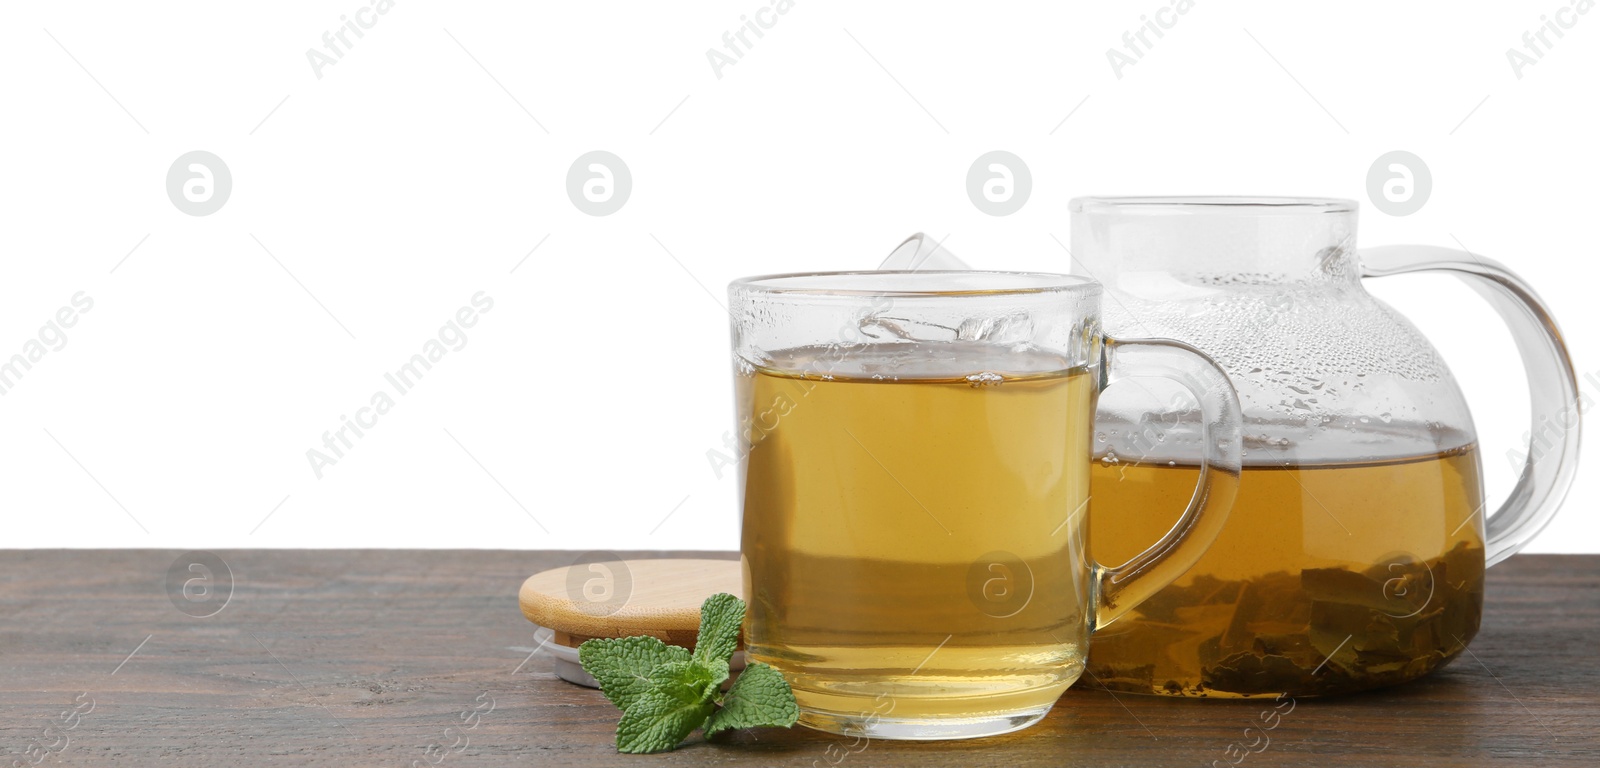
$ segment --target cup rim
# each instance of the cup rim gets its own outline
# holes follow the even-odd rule
[[[1075,198],[1069,201],[1070,213],[1091,212],[1113,212],[1121,215],[1172,213],[1203,214],[1346,214],[1358,212],[1358,202],[1349,199],[1321,197],[1280,196],[1092,196]]]
[[[1035,295],[1066,293],[1100,294],[1102,288],[1096,280],[1079,275],[1030,271],[972,270],[853,270],[776,273],[739,278],[729,283],[729,290],[742,290],[767,295],[800,296],[841,296],[846,297],[885,296],[901,298],[968,297]],[[885,282],[884,288],[867,285],[875,282]],[[909,283],[920,283],[926,286],[907,287]]]

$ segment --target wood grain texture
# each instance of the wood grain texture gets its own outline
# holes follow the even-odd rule
[[[230,603],[217,615],[195,619],[176,609],[164,586],[177,551],[0,551],[0,766],[41,758],[53,765],[274,766],[337,765],[838,766],[1230,765],[1257,735],[1245,736],[1262,703],[1178,700],[1070,690],[1044,722],[1023,732],[987,740],[942,743],[860,742],[802,729],[737,733],[722,744],[695,743],[663,756],[618,756],[611,746],[617,712],[596,692],[554,679],[545,653],[531,654],[533,628],[518,610],[517,589],[530,573],[570,563],[577,553],[484,551],[218,551],[236,582]],[[1301,700],[1268,735],[1271,743],[1237,761],[1240,766],[1317,766],[1600,765],[1600,556],[1523,556],[1490,570],[1484,628],[1467,653],[1443,671],[1408,686],[1332,700]]]

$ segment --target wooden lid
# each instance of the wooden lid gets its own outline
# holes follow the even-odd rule
[[[737,560],[671,559],[649,559],[583,562],[538,573],[525,580],[519,592],[520,609],[531,622],[555,631],[559,643],[574,646],[586,639],[647,635],[684,647],[692,647],[699,625],[701,603],[712,595],[723,591],[743,598],[741,566]]]

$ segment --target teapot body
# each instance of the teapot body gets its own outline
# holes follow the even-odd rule
[[[1088,660],[1089,680],[1113,690],[1186,696],[1229,697],[1336,694],[1401,683],[1428,673],[1459,655],[1480,626],[1485,565],[1483,494],[1476,434],[1461,392],[1438,353],[1407,319],[1363,290],[1355,244],[1356,206],[1339,200],[1138,198],[1073,201],[1073,271],[1099,279],[1106,288],[1104,323],[1109,334],[1176,338],[1210,355],[1229,373],[1243,409],[1243,467],[1233,512],[1215,543],[1185,576],[1095,636]],[[1174,525],[1200,470],[1193,459],[1204,436],[1197,417],[1184,415],[1185,394],[1160,381],[1130,382],[1101,394],[1090,505],[1090,547],[1098,562],[1121,563]],[[1118,420],[1119,413],[1172,415]]]

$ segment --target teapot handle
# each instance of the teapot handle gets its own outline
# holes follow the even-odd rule
[[[1488,301],[1508,325],[1523,360],[1529,385],[1532,416],[1530,445],[1519,480],[1502,507],[1486,520],[1486,562],[1492,566],[1522,549],[1551,521],[1575,477],[1580,437],[1582,404],[1579,400],[1576,375],[1560,330],[1547,306],[1524,280],[1498,263],[1468,252],[1436,246],[1396,245],[1361,249],[1362,277],[1377,277],[1424,271],[1441,271],[1460,278]]]

